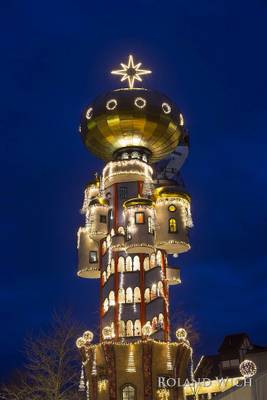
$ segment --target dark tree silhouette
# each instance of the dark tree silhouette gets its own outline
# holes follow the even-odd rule
[[[67,315],[63,317],[55,316],[51,327],[47,333],[41,333],[38,337],[27,339],[25,347],[25,356],[26,362],[24,367],[14,375],[8,384],[2,385],[0,392],[0,398],[8,400],[77,400],[84,397],[78,391],[81,360],[75,344],[77,337],[80,336],[81,328]]]

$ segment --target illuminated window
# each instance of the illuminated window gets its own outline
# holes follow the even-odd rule
[[[161,312],[159,315],[158,322],[159,326],[162,328],[164,328],[164,316]]]
[[[124,257],[120,256],[118,260],[118,272],[124,272],[125,270],[125,261]]]
[[[101,215],[99,216],[100,218],[100,223],[106,223],[107,221],[107,216],[105,215]]]
[[[136,320],[134,324],[134,335],[137,336],[141,336],[141,322],[140,320]]]
[[[113,274],[115,271],[115,262],[113,258],[111,261],[110,273]]]
[[[109,294],[109,304],[110,306],[114,306],[115,304],[115,296],[114,291],[111,291]]]
[[[128,287],[126,290],[126,303],[133,303],[133,291],[131,287]]]
[[[157,317],[155,316],[152,320],[152,329],[155,330],[157,329],[158,321]]]
[[[171,108],[169,104],[167,103],[162,103],[162,109],[165,114],[169,114],[171,112]]]
[[[141,298],[140,289],[141,288],[137,287],[134,289],[134,302],[137,303],[141,302]]]
[[[107,244],[105,240],[102,242],[102,254],[103,256],[106,252],[107,248]]]
[[[117,107],[117,103],[118,104],[116,99],[110,99],[108,102],[107,100],[106,107],[108,110],[113,110]]]
[[[102,283],[104,284],[105,283],[107,279],[105,270],[102,274]]]
[[[153,268],[156,266],[156,258],[154,253],[153,253],[150,258],[150,267]]]
[[[121,304],[125,303],[125,290],[122,288],[121,287],[118,291],[118,302]]]
[[[91,107],[86,111],[86,115],[85,116],[87,120],[90,120],[92,118],[93,112],[93,108]]]
[[[146,105],[146,101],[145,99],[141,97],[137,97],[134,102],[135,106],[141,109],[145,107]]]
[[[126,324],[126,336],[133,336],[133,322],[130,320],[128,320]]]
[[[158,296],[163,296],[163,285],[162,281],[159,281],[158,284],[158,294],[157,292]]]
[[[111,271],[110,265],[108,265],[107,268],[107,280],[109,278]]]
[[[145,220],[145,216],[144,212],[136,212],[135,215],[135,223],[138,224],[144,224]]]
[[[151,288],[151,300],[155,299],[157,296],[157,285],[155,284],[153,284]]]
[[[142,160],[147,163],[148,160],[146,154],[143,154],[142,156]]]
[[[126,271],[132,271],[132,259],[129,255],[126,259]]]
[[[133,271],[137,271],[140,270],[140,260],[139,256],[135,256],[133,260]]]
[[[145,302],[148,303],[150,302],[151,298],[150,294],[150,290],[148,287],[146,290],[145,288],[145,293],[144,298],[145,296]]]
[[[177,223],[175,218],[170,218],[169,221],[169,232],[172,233],[177,233]]]
[[[149,258],[150,257],[145,257],[144,262],[144,269],[145,271],[149,270],[150,265]]]
[[[129,158],[129,153],[125,152],[121,154],[123,155],[121,156],[122,160],[130,159]]]
[[[139,159],[140,157],[140,153],[135,151],[131,153],[131,158],[134,159]]]
[[[122,400],[136,400],[136,393],[135,389],[132,385],[128,384],[124,386],[122,390]]]
[[[158,266],[162,266],[163,264],[162,254],[161,251],[157,251],[156,257],[157,263]]]
[[[148,226],[148,232],[152,234],[154,233],[153,226],[153,221],[151,216],[148,216],[147,220]]]
[[[97,263],[98,259],[97,258],[97,251],[90,251],[89,254],[89,263]]]
[[[119,335],[120,337],[125,336],[125,322],[121,320],[120,322],[119,320]]]
[[[127,187],[122,186],[120,187],[119,188],[119,196],[120,200],[124,200],[127,199],[128,191]]]
[[[175,212],[176,210],[176,206],[172,204],[170,206],[169,204],[168,210],[171,212]]]
[[[183,126],[184,126],[184,118],[181,112],[179,116],[180,118],[180,125]]]
[[[107,312],[109,307],[109,302],[107,298],[104,300],[103,306],[104,312]]]
[[[115,230],[112,228],[110,233],[111,237],[115,236]]]
[[[125,232],[124,227],[120,226],[119,226],[118,230],[118,234],[123,235],[125,235]]]

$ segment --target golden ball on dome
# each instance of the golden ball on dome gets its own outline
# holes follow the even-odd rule
[[[162,159],[175,150],[175,149],[181,141],[186,142],[188,136],[183,125],[184,121],[181,113],[171,101],[170,99],[158,92],[150,90],[138,88],[125,88],[111,91],[104,95],[99,97],[90,105],[82,113],[80,134],[85,145],[92,153],[106,161],[112,160],[117,150],[124,148],[140,148],[147,149],[152,163]]]
[[[92,332],[88,330],[89,331],[85,331],[83,334],[83,338],[86,343],[91,343],[93,341],[94,335]]]
[[[179,341],[185,341],[187,338],[187,332],[184,328],[180,328],[176,330],[176,336]]]
[[[85,341],[83,337],[79,337],[76,341],[76,346],[79,350],[81,348],[85,345]]]

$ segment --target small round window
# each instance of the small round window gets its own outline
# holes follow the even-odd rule
[[[112,99],[108,101],[107,100],[106,107],[108,110],[113,110],[117,107],[117,103],[118,104],[116,99]]]
[[[86,115],[85,116],[87,120],[90,120],[92,118],[93,112],[93,108],[91,107],[86,111]]]
[[[145,99],[141,97],[137,97],[134,102],[135,106],[141,109],[143,109],[146,105],[146,101]]]
[[[168,210],[171,212],[175,212],[176,210],[176,206],[172,204],[168,207]]]
[[[171,111],[171,106],[167,103],[162,103],[162,109],[165,114],[169,114]]]

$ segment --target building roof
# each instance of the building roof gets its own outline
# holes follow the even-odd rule
[[[235,333],[237,334],[233,334],[225,336],[223,341],[221,345],[218,350],[220,354],[225,353],[229,353],[233,352],[235,353],[239,351],[243,344],[246,339],[250,342],[250,340],[247,334],[245,333]]]

